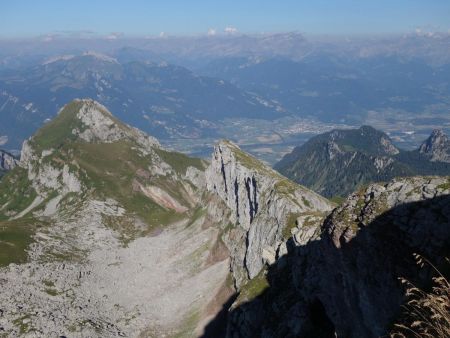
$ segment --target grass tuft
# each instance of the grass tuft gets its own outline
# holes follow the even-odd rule
[[[430,291],[426,291],[417,287],[409,281],[403,278],[400,279],[401,283],[406,285],[406,291],[407,301],[403,308],[403,316],[401,322],[394,325],[394,329],[389,336],[399,338],[412,337],[445,338],[450,337],[450,285],[449,281],[432,263],[422,256],[415,254],[415,258],[418,265],[422,267],[426,265],[430,266],[436,274],[432,279],[433,285]],[[448,259],[445,260],[449,263]]]

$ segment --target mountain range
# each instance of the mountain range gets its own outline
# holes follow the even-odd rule
[[[358,129],[342,130],[336,130],[313,137],[304,144],[295,148],[275,165],[275,169],[287,177],[314,190],[327,197],[344,197],[364,185],[373,182],[388,181],[396,177],[420,175],[450,175],[450,142],[447,136],[440,130],[434,130],[428,139],[416,150],[408,151],[397,148],[388,135],[369,126],[363,126]]]
[[[227,80],[244,90],[255,93],[269,100],[279,102],[282,107],[293,114],[304,116],[313,116],[323,121],[345,122],[361,124],[369,111],[403,110],[413,115],[424,112],[432,102],[440,102],[440,97],[444,94],[441,89],[449,87],[450,68],[446,65],[436,66],[419,59],[407,59],[392,55],[384,55],[368,57],[354,57],[328,52],[313,51],[300,59],[294,59],[283,57],[263,57],[258,55],[249,57],[225,57],[212,60],[198,71],[202,74]]]
[[[205,153],[198,144],[208,144],[208,153],[212,148],[212,140],[223,137],[242,142],[223,121],[236,118],[239,123],[253,123],[247,119],[257,119],[263,122],[292,117],[327,124],[356,126],[366,124],[400,134],[400,142],[407,138],[405,147],[417,146],[417,139],[401,132],[412,130],[422,135],[437,127],[449,130],[448,99],[450,71],[449,34],[413,34],[402,36],[341,39],[307,37],[298,33],[287,34],[233,35],[131,39],[66,39],[54,36],[43,44],[38,40],[1,40],[0,65],[0,138],[8,140],[2,147],[10,151],[19,150],[22,142],[54,115],[66,102],[79,97],[91,97],[111,108],[124,121],[156,136],[165,144],[175,144],[197,142],[196,153]],[[283,122],[283,152],[295,141],[304,140],[304,128],[290,130]],[[279,129],[267,136],[275,139]]]
[[[79,97],[93,97],[115,110],[118,116],[126,122],[156,136],[167,138],[174,137],[197,138],[215,134],[215,122],[225,118],[239,117],[272,119],[281,115],[277,110],[278,105],[267,101],[257,95],[242,90],[224,80],[198,75],[183,67],[169,64],[165,62],[155,63],[135,61],[120,63],[114,58],[94,52],[87,52],[81,55],[65,55],[50,59],[42,64],[21,70],[5,71],[0,75],[0,113],[2,120],[0,135],[7,136],[7,142],[5,146],[9,149],[17,149],[24,139],[28,137],[67,102]]]

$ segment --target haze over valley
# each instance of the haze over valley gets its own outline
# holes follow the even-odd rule
[[[4,39],[0,59],[0,108],[5,120],[0,129],[3,148],[18,152],[23,141],[48,120],[68,101],[76,98],[91,97],[115,110],[121,119],[160,138],[162,143],[174,149],[204,157],[208,156],[216,140],[223,138],[233,140],[260,158],[273,165],[284,154],[313,135],[337,128],[357,127],[366,124],[387,132],[398,146],[413,149],[436,127],[449,131],[450,36],[445,33],[426,35],[413,33],[402,36],[355,38],[322,38],[295,33],[276,34],[182,37],[153,37],[145,39],[118,38],[112,41],[105,38],[72,38],[56,36],[49,40],[39,38],[17,42]],[[38,51],[30,46],[46,46]]]

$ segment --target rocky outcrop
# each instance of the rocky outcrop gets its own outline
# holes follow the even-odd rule
[[[124,124],[116,119],[104,106],[93,100],[88,99],[74,100],[82,105],[78,110],[77,117],[81,122],[80,127],[72,130],[72,134],[76,135],[87,142],[98,142],[109,143],[124,139],[129,139],[137,142],[142,148],[159,147],[159,142],[154,138],[137,129]]]
[[[288,219],[291,217],[293,224],[300,215],[312,214],[331,211],[332,207],[331,203],[317,194],[288,180],[241,150],[237,145],[228,141],[223,141],[215,146],[210,166],[206,169],[206,182],[208,191],[219,196],[231,211],[230,222],[233,226],[231,231],[225,237],[226,243],[230,249],[232,258],[232,270],[238,287],[249,278],[253,278],[260,272],[266,261],[270,261],[285,238],[284,232],[290,234]]]
[[[228,329],[228,337],[378,337],[387,335],[390,325],[397,320],[406,291],[398,278],[405,277],[419,287],[428,281],[433,272],[428,266],[420,270],[413,258],[413,253],[421,254],[437,266],[443,263],[450,247],[450,178],[426,177],[414,177],[394,180],[388,183],[371,185],[367,188],[354,193],[323,222],[320,239],[298,247],[293,239],[288,244],[288,253],[272,265],[266,276],[269,286],[264,293],[251,302],[239,305],[232,309]]]
[[[440,129],[435,129],[432,133],[428,139],[423,142],[419,149],[419,152],[428,156],[429,156],[431,161],[445,162],[450,163],[450,141],[447,135]]]
[[[11,154],[5,151],[1,150],[0,151],[0,172],[3,171],[8,171],[14,168],[18,164],[18,160]]]
[[[399,153],[400,152],[398,148],[393,144],[389,137],[385,136],[382,136],[380,139],[380,144],[385,154],[391,155],[395,155]]]

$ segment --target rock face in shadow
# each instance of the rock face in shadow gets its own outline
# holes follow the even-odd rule
[[[230,311],[227,332],[227,337],[383,337],[399,315],[405,292],[398,277],[405,277],[420,286],[429,281],[432,271],[426,268],[420,269],[415,263],[412,253],[419,253],[439,266],[450,251],[450,179],[416,177],[396,180],[386,184],[374,184],[352,195],[324,221],[320,240],[312,241],[302,246],[295,246],[293,240],[288,241],[288,253],[269,268],[266,276],[269,286],[261,295],[246,303],[235,305]]]

